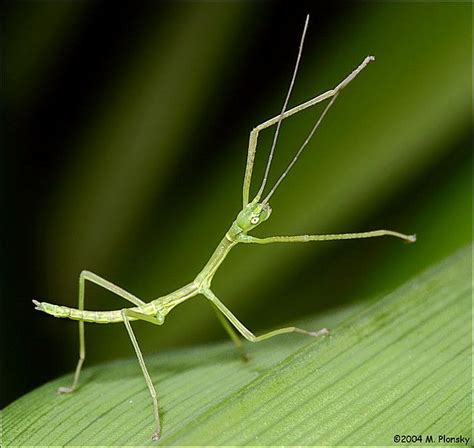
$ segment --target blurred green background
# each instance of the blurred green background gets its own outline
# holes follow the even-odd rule
[[[343,92],[290,176],[272,198],[273,218],[256,231],[256,235],[351,232],[387,228],[419,235],[416,245],[406,245],[392,238],[302,245],[239,246],[232,252],[215,278],[215,292],[255,332],[385,293],[468,242],[471,238],[471,3],[327,2],[287,2],[183,3],[140,2],[126,5],[85,2],[8,2],[3,10],[4,196],[4,245],[2,305],[2,407],[36,386],[74,368],[77,357],[77,323],[54,319],[34,311],[31,298],[76,307],[78,274],[83,269],[91,270],[148,301],[183,285],[199,271],[239,210],[248,136],[252,127],[279,113],[288,85],[306,12],[311,16],[302,64],[290,104],[295,105],[335,86],[370,53],[378,59]],[[146,353],[226,338],[205,299],[197,298],[175,309],[161,328],[137,322],[136,333]],[[87,325],[87,364],[134,355],[122,325]],[[314,108],[284,122],[270,181],[274,181],[304,139],[321,109]],[[128,304],[95,286],[87,286],[86,309],[118,309]],[[253,191],[257,188],[273,133],[269,130],[260,136]]]

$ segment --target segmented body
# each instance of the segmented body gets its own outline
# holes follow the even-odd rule
[[[123,322],[122,309],[107,311],[94,311],[84,310],[42,302],[36,302],[37,309],[58,318],[67,318],[73,320],[102,324]],[[156,317],[162,324],[166,316],[175,306],[193,296],[197,294],[198,289],[194,283],[190,283],[168,295],[163,296],[143,305],[129,308],[129,310]],[[136,318],[130,317],[129,320],[137,320]]]

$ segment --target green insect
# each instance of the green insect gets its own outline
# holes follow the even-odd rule
[[[123,289],[91,272],[81,271],[79,278],[79,297],[77,309],[33,300],[36,309],[59,318],[66,318],[79,321],[79,358],[71,386],[59,388],[58,393],[71,393],[77,389],[81,370],[85,357],[84,322],[99,323],[114,323],[123,322],[131,340],[152,399],[155,430],[151,438],[156,441],[160,438],[161,429],[157,394],[130,322],[136,320],[143,320],[156,325],[163,325],[166,316],[174,307],[197,295],[203,295],[209,300],[220,321],[240,352],[243,359],[247,359],[238,333],[251,342],[258,342],[281,334],[294,332],[315,337],[328,334],[328,330],[324,328],[317,331],[308,331],[294,327],[285,327],[257,336],[244,326],[218,298],[211,289],[212,280],[219,267],[234,246],[240,243],[252,244],[293,243],[377,237],[387,235],[397,237],[410,242],[416,242],[416,235],[408,235],[388,230],[379,230],[357,233],[317,235],[275,236],[260,238],[250,236],[249,232],[269,219],[272,211],[269,202],[273,194],[291,169],[314,134],[333,103],[341,92],[375,57],[369,56],[349,75],[333,89],[321,94],[302,104],[287,110],[287,106],[297,73],[309,19],[309,15],[306,20],[290,85],[280,114],[254,128],[250,134],[246,167],[243,185],[243,204],[242,208],[204,267],[192,281],[181,288],[147,303]],[[326,99],[330,100],[290,163],[267,194],[264,193],[282,121],[287,118]],[[112,311],[84,311],[85,280],[96,284],[131,302],[135,306]],[[261,185],[255,197],[250,201],[249,194],[259,131],[274,125],[276,127],[266,167]]]

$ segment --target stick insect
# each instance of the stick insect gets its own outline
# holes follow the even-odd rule
[[[156,441],[160,438],[161,430],[157,393],[147,369],[143,356],[131,325],[131,321],[142,320],[155,325],[162,325],[168,313],[176,306],[195,296],[202,295],[208,299],[219,320],[231,338],[245,361],[246,357],[239,334],[249,341],[258,342],[279,335],[292,332],[315,337],[328,334],[328,330],[324,328],[317,331],[308,331],[295,327],[285,327],[256,336],[238,320],[236,316],[220,301],[211,288],[213,277],[221,264],[234,246],[240,243],[251,244],[296,243],[319,241],[342,240],[388,236],[398,237],[408,242],[415,242],[416,237],[389,230],[378,230],[356,233],[315,235],[273,236],[262,238],[253,237],[248,233],[268,220],[272,211],[269,202],[276,190],[287,175],[313,136],[331,107],[344,88],[373,60],[373,56],[366,57],[359,66],[334,88],[290,109],[287,108],[298,70],[309,19],[307,15],[291,80],[280,114],[264,122],[253,129],[250,134],[246,167],[243,184],[243,201],[242,208],[206,264],[193,281],[177,290],[147,303],[124,289],[89,271],[81,271],[79,278],[79,288],[78,309],[33,300],[36,309],[59,318],[66,318],[79,321],[79,358],[71,387],[59,387],[58,394],[71,393],[78,388],[80,374],[85,358],[84,322],[99,323],[123,323],[128,333],[152,399],[155,428],[151,439]],[[264,194],[281,125],[283,120],[326,99],[330,100],[289,164],[266,195]],[[135,306],[111,311],[88,311],[84,309],[85,287],[86,281],[94,283],[130,302]],[[249,195],[259,132],[276,124],[269,155],[260,188],[254,198],[250,200]]]

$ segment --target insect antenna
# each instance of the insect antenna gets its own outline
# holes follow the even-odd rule
[[[339,94],[339,92],[337,92],[325,108],[308,135],[285,170],[278,179],[273,187],[263,201],[264,204],[267,203],[280,184],[292,168],[307,145],[312,138],[327,113],[335,101]]]
[[[267,163],[262,183],[256,197],[259,198],[261,197],[265,188],[267,182],[270,169],[278,137],[281,125],[288,103],[295,81],[298,70],[303,48],[305,37],[309,22],[309,13],[306,17],[305,23],[301,39],[297,57],[292,77],[288,91],[277,123],[275,132],[273,138],[272,144]]]
[[[280,184],[294,165],[320,125],[328,111],[331,107],[341,91],[345,87],[371,62],[375,60],[375,56],[367,56],[358,67],[332,90],[332,98],[328,105],[325,108],[313,127],[305,140],[296,153],[294,157],[265,198],[262,203],[267,203]]]

